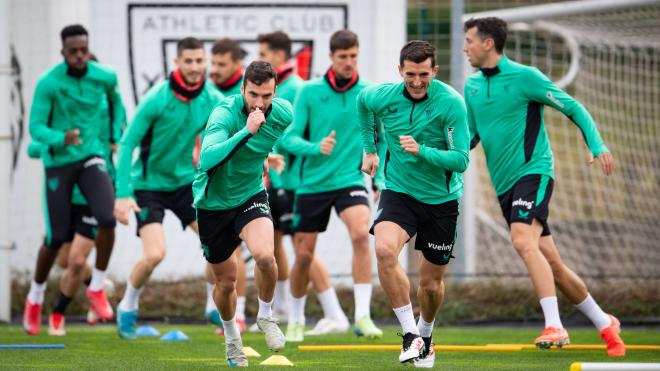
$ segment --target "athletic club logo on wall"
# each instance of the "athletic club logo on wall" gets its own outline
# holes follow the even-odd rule
[[[323,74],[329,63],[327,58],[315,58],[329,54],[329,39],[333,32],[348,27],[348,6],[344,4],[314,4],[298,3],[294,4],[244,3],[216,4],[163,3],[128,3],[129,53],[133,96],[136,103],[151,86],[165,79],[174,67],[177,39],[189,36],[197,37],[205,43],[210,68],[210,50],[213,42],[220,38],[229,37],[239,41],[246,54],[243,61],[244,67],[258,57],[257,34],[278,31],[287,32],[293,43],[293,60],[297,64],[298,74],[305,79],[316,77]]]

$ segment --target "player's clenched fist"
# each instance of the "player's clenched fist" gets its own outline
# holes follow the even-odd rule
[[[265,117],[262,111],[258,107],[249,114],[246,125],[251,134],[254,135],[265,122]]]
[[[335,134],[336,134],[334,130],[332,132],[321,141],[321,145],[320,150],[322,154],[327,156],[331,154],[336,144]]]

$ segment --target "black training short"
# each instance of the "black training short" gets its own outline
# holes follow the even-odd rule
[[[359,186],[354,186],[326,192],[307,194],[296,194],[294,206],[294,216],[292,226],[294,232],[323,232],[326,230],[330,217],[332,206],[338,215],[344,210],[352,206],[361,205],[369,206],[369,198],[367,190],[363,187]]]
[[[116,223],[113,213],[115,198],[112,182],[106,170],[104,158],[93,156],[85,159],[61,166],[45,168],[46,212],[46,232],[45,245],[50,248],[58,249],[62,243],[70,241],[74,228],[73,207],[71,201],[74,185],[77,184],[88,203],[89,211],[96,221],[99,228],[114,228]]]
[[[405,230],[409,237],[417,235],[414,248],[421,251],[424,257],[430,262],[437,265],[446,265],[452,257],[453,249],[456,237],[458,212],[458,201],[454,200],[439,204],[429,204],[423,203],[406,194],[383,189],[381,193],[375,221],[369,233],[374,234],[374,228],[378,223],[386,221],[393,222]]]
[[[171,210],[179,219],[183,229],[195,220],[195,209],[193,203],[192,185],[188,184],[172,191],[162,191],[140,190],[134,191],[137,203],[141,210],[138,214],[136,211],[137,223],[137,233],[145,225],[152,223],[158,223],[162,224],[166,209]]]
[[[549,202],[552,194],[554,182],[552,178],[546,175],[533,174],[524,176],[517,181],[512,188],[500,195],[498,197],[503,214],[509,226],[513,223],[519,222],[531,225],[534,219],[538,219],[542,225],[543,229],[541,236],[547,236],[551,234],[547,221],[549,213]]]
[[[233,253],[236,248],[241,243],[240,234],[244,227],[253,220],[264,217],[272,220],[266,191],[261,191],[236,208],[225,210],[213,210],[197,209],[197,219],[202,249],[205,257],[209,263],[215,264],[220,263],[228,259]]]
[[[295,195],[294,191],[282,189],[276,189],[272,187],[268,189],[268,197],[272,215],[275,230],[279,230],[285,235],[292,235],[292,230],[291,225],[293,218],[293,210]]]

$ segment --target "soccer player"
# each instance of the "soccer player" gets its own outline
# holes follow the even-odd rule
[[[292,108],[287,101],[275,97],[276,73],[270,64],[257,61],[250,64],[246,70],[240,96],[235,94],[213,110],[205,131],[200,154],[200,164],[193,185],[193,189],[202,246],[206,259],[212,266],[216,281],[214,297],[217,306],[220,310],[225,338],[227,362],[230,366],[247,367],[248,361],[243,350],[241,336],[235,320],[236,300],[236,261],[234,253],[237,245],[244,240],[255,261],[255,279],[258,293],[259,309],[257,316],[258,327],[264,332],[267,346],[274,351],[282,350],[285,345],[285,338],[272,314],[272,303],[278,274],[274,254],[274,233],[267,193],[263,182],[264,162],[283,132],[292,121]]]
[[[324,76],[305,83],[301,89],[296,100],[293,126],[284,137],[283,146],[289,152],[304,158],[302,165],[300,185],[296,188],[293,227],[296,258],[290,274],[292,302],[287,331],[287,340],[299,342],[303,341],[305,320],[304,309],[309,276],[318,234],[326,230],[333,207],[348,229],[353,247],[353,267],[355,310],[355,333],[371,338],[382,338],[382,331],[375,326],[370,316],[371,284],[371,253],[369,248],[368,227],[370,216],[368,195],[360,168],[362,157],[362,145],[354,130],[358,127],[356,104],[357,94],[369,84],[358,76],[357,66],[359,47],[357,35],[349,30],[339,30],[330,37],[330,57],[332,64]]]
[[[162,223],[166,209],[171,210],[179,219],[183,228],[189,227],[198,234],[191,186],[195,172],[192,159],[193,148],[197,136],[203,131],[210,113],[215,105],[221,102],[224,97],[210,84],[205,84],[206,58],[202,42],[192,36],[178,40],[177,47],[176,68],[167,79],[150,89],[138,106],[134,117],[123,136],[119,148],[117,175],[117,199],[114,212],[122,224],[128,224],[128,214],[132,208],[136,212],[138,233],[143,243],[143,255],[134,267],[127,283],[125,294],[118,306],[118,335],[125,339],[135,339],[139,297],[150,275],[165,256],[166,243]],[[211,314],[218,309],[207,306],[207,318],[211,321],[220,316]],[[140,157],[131,165],[134,148],[139,145]],[[213,279],[211,269],[206,267],[207,282],[212,283]],[[209,289],[208,301],[212,301]],[[214,324],[221,326],[217,319]]]
[[[435,49],[429,42],[416,40],[404,45],[400,53],[399,70],[404,82],[383,84],[365,89],[358,98],[358,108],[361,132],[366,154],[362,169],[373,176],[380,165],[384,167],[386,189],[382,191],[374,225],[371,230],[376,239],[376,252],[380,282],[403,329],[403,344],[399,359],[401,363],[414,361],[417,367],[433,367],[435,357],[432,340],[432,332],[436,314],[444,298],[443,275],[452,255],[456,234],[458,211],[458,200],[463,194],[462,172],[466,170],[469,160],[469,139],[465,105],[462,98],[454,89],[434,78],[439,68],[435,63]],[[405,272],[398,262],[398,257],[405,243],[416,234],[415,249],[420,250],[423,256],[419,270],[420,278],[417,294],[421,309],[420,317],[416,325],[409,294],[410,284]],[[386,136],[387,152],[382,164],[373,141],[374,115],[382,121]]]
[[[497,18],[470,19],[463,25],[466,33],[464,49],[471,65],[480,70],[468,78],[464,88],[473,147],[481,140],[485,154],[489,171],[505,218],[510,227],[511,239],[514,247],[525,263],[545,317],[545,329],[535,341],[538,348],[548,348],[553,345],[561,346],[569,343],[569,337],[560,320],[555,285],[595,324],[606,343],[609,356],[623,356],[626,348],[619,335],[620,323],[614,316],[604,313],[588,292],[585,284],[561,259],[548,227],[549,203],[553,188],[553,156],[543,121],[543,107],[547,105],[560,111],[578,126],[592,154],[601,164],[603,173],[607,176],[614,171],[614,160],[602,139],[592,118],[582,104],[556,86],[538,70],[509,60],[503,51],[507,34],[507,22]]]
[[[275,255],[278,266],[278,281],[276,285],[275,296],[273,307],[276,318],[286,318],[289,312],[290,284],[288,279],[289,271],[287,257],[282,244],[283,235],[292,235],[291,225],[293,214],[294,193],[296,188],[300,185],[300,166],[302,158],[289,153],[280,145],[274,152],[284,155],[286,165],[282,174],[278,174],[273,170],[269,171],[269,177],[271,182],[268,192],[275,229]],[[290,62],[292,45],[290,38],[286,33],[280,31],[258,36],[260,60],[270,63],[275,68],[277,75],[276,97],[282,98],[293,104],[297,94],[303,84],[303,80],[296,74],[296,67],[294,63]],[[326,268],[315,255],[310,268],[310,279],[321,303],[324,313],[324,318],[318,321],[314,329],[306,334],[319,335],[345,332],[350,326],[348,319],[339,305],[332,305],[339,302],[335,291],[330,285],[330,281]]]
[[[82,25],[69,25],[61,31],[63,61],[46,72],[38,81],[32,105],[30,131],[33,141],[48,147],[41,153],[46,173],[45,197],[47,213],[46,224],[47,232],[44,244],[38,254],[34,280],[27,298],[24,316],[24,328],[28,334],[37,335],[40,329],[41,305],[48,275],[60,247],[71,238],[73,206],[71,202],[74,186],[77,185],[88,202],[90,211],[97,223],[95,242],[97,249],[96,269],[92,273],[93,286],[87,290],[91,308],[104,320],[112,319],[112,311],[102,286],[114,242],[114,227],[116,222],[112,212],[114,193],[112,182],[106,170],[104,157],[106,150],[101,138],[101,130],[107,130],[107,117],[104,102],[109,102],[106,108],[112,112],[112,126],[121,126],[124,116],[124,110],[118,90],[116,73],[111,69],[89,60],[88,33]]]
[[[244,53],[237,41],[228,38],[224,38],[215,42],[212,48],[211,68],[210,77],[214,84],[224,96],[228,97],[232,95],[239,94],[242,85],[243,75],[242,60]]]

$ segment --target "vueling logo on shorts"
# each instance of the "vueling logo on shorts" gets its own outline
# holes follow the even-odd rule
[[[368,194],[366,191],[362,190],[357,190],[355,191],[351,191],[350,194],[351,197],[361,197],[368,198]]]
[[[428,243],[428,248],[435,250],[442,251],[451,251],[453,247],[453,243],[447,245],[443,243],[444,244],[440,244]]]
[[[268,204],[267,203],[253,202],[254,203],[244,210],[244,213],[249,212],[247,211],[253,210],[258,208],[260,212],[265,213],[263,214],[268,214],[270,213],[270,209]]]
[[[512,207],[521,206],[522,206],[530,210],[532,209],[534,202],[535,201],[529,201],[523,200],[520,198],[517,200],[513,201],[512,206]]]

